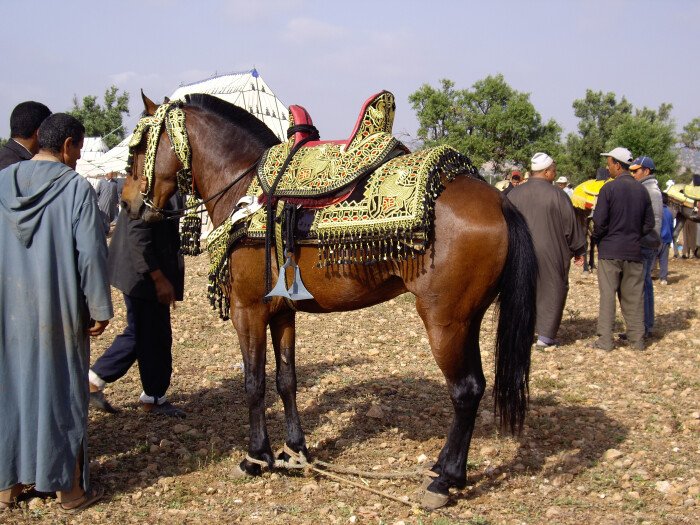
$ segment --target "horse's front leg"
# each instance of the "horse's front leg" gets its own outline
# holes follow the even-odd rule
[[[248,455],[253,461],[246,458],[240,464],[241,469],[249,474],[260,475],[262,464],[256,462],[262,462],[271,468],[274,462],[265,421],[265,377],[266,355],[266,328],[267,318],[266,311],[256,308],[242,308],[235,311],[232,318],[239,339],[244,365],[244,383],[249,412],[250,433]]]
[[[295,314],[291,311],[284,311],[270,320],[270,327],[276,362],[276,382],[277,390],[283,402],[284,408],[287,434],[286,445],[295,452],[301,452],[308,458],[308,453],[296,403],[297,383],[295,363]],[[281,459],[288,460],[288,454],[283,453]]]

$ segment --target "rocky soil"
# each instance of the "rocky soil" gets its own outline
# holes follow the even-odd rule
[[[236,479],[232,472],[245,453],[248,430],[239,347],[231,323],[220,321],[205,301],[207,256],[187,259],[187,298],[174,312],[174,369],[170,399],[187,412],[187,419],[178,421],[143,414],[136,403],[141,390],[137,367],[106,390],[108,398],[122,410],[118,415],[90,412],[90,448],[92,477],[107,489],[106,500],[76,517],[63,517],[53,499],[32,499],[16,511],[0,513],[0,523],[112,523],[433,524],[639,524],[700,523],[700,261],[673,259],[668,287],[655,282],[657,335],[643,354],[621,346],[609,354],[586,347],[594,339],[598,296],[596,277],[572,268],[570,294],[557,348],[533,351],[530,410],[523,433],[516,437],[501,434],[493,422],[490,389],[482,402],[469,458],[469,486],[454,494],[450,505],[438,512],[424,512],[409,503],[420,481],[346,476],[355,483],[387,493],[409,504],[381,497],[350,484],[311,473],[278,471],[256,478]],[[376,473],[411,471],[436,459],[452,414],[443,379],[430,354],[426,336],[409,294],[367,310],[321,316],[298,314],[299,408],[313,457],[338,465]],[[284,444],[282,404],[275,394],[272,365],[268,364],[268,418],[273,449]],[[493,384],[494,315],[487,315],[482,330],[482,353],[488,384]],[[94,360],[124,327],[124,307],[120,295],[114,294],[116,317],[105,335],[93,344]]]

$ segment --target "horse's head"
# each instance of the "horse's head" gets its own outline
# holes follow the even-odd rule
[[[122,194],[122,201],[131,218],[141,218],[148,222],[162,220],[164,216],[163,209],[170,198],[178,188],[178,177],[189,171],[189,145],[184,125],[184,115],[179,107],[166,101],[161,105],[157,105],[142,93],[145,109],[143,115],[136,127],[129,145],[129,160],[126,179]],[[175,148],[172,147],[171,136],[176,143]]]

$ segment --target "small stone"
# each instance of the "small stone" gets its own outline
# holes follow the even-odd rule
[[[180,434],[188,431],[191,428],[187,425],[183,424],[177,424],[172,427],[172,431],[176,434]]]
[[[656,482],[655,486],[656,490],[662,493],[667,493],[669,490],[671,486],[670,482],[663,480],[665,481],[660,481]]]
[[[553,477],[551,485],[555,487],[560,487],[573,481],[574,477],[571,473],[565,473],[563,474],[559,474]]]
[[[560,514],[560,509],[557,507],[551,507],[547,509],[545,513],[546,517],[550,518],[559,514]]]
[[[700,485],[693,485],[688,487],[687,492],[688,495],[694,497],[700,495]]]
[[[616,449],[613,448],[606,450],[603,455],[603,460],[608,461],[614,460],[623,456],[624,454],[620,451]]]
[[[640,496],[638,492],[634,491],[630,491],[626,494],[631,498],[637,500],[641,499],[640,498]]]
[[[694,499],[692,498],[688,498],[683,501],[683,506],[687,507],[691,507],[696,505],[696,503]]]
[[[159,447],[167,450],[173,447],[174,443],[174,442],[171,441],[166,439],[162,439],[159,444]]]
[[[669,493],[666,497],[667,501],[671,504],[676,506],[680,506],[684,504],[683,503],[685,499],[681,494],[675,493]]]
[[[158,445],[152,444],[154,445],[150,445],[149,449],[150,453],[156,454],[160,452],[160,448]]]
[[[417,458],[417,462],[419,463],[423,463],[427,461],[428,459],[428,457],[424,454],[420,454]]]
[[[380,407],[380,406],[375,404],[371,406],[369,410],[366,412],[366,416],[370,418],[377,419],[383,419],[384,417],[384,413]]]
[[[216,489],[212,487],[207,487],[206,492],[206,494],[211,495],[215,494],[216,493]]]
[[[37,497],[30,499],[27,505],[30,510],[35,510],[39,509],[44,506],[44,501],[40,498],[35,498]]]
[[[302,494],[307,495],[307,496],[318,491],[319,489],[319,485],[315,482],[311,482],[302,486],[300,490]]]
[[[137,492],[131,496],[132,500],[137,501],[141,499],[143,495],[142,491],[139,491]]]

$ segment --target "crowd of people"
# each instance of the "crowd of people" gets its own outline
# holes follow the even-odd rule
[[[166,398],[172,374],[171,304],[183,299],[184,267],[177,221],[150,224],[130,217],[124,208],[118,214],[118,186],[110,173],[95,189],[75,171],[85,133],[83,125],[71,115],[51,112],[45,105],[32,101],[19,104],[10,115],[11,138],[0,151],[0,354],[0,510],[17,506],[17,500],[33,491],[55,494],[62,512],[76,513],[100,500],[104,490],[90,481],[87,436],[88,406],[110,413],[118,411],[103,394],[106,385],[119,379],[137,362],[143,389],[138,400],[146,413],[181,418],[186,414]],[[613,351],[616,304],[618,299],[627,329],[620,338],[637,351],[654,332],[654,290],[650,273],[658,257],[661,284],[668,283],[668,260],[672,242],[673,218],[656,180],[654,160],[644,155],[634,159],[629,151],[621,146],[600,154],[607,160],[603,176],[613,179],[601,187],[594,213],[592,242],[598,246],[598,281],[600,297],[596,340],[590,346],[605,351]],[[537,293],[536,348],[555,347],[568,292],[571,261],[583,267],[587,235],[573,208],[568,178],[557,175],[556,160],[540,151],[532,157],[528,174],[513,173],[503,195],[524,216],[530,231],[538,264]],[[110,285],[121,291],[126,309],[126,328],[90,367],[90,338],[102,335],[113,316]],[[183,207],[177,194],[168,205],[171,210]],[[117,217],[109,247],[106,240]],[[685,256],[692,249],[686,236]]]
[[[618,340],[637,350],[644,350],[646,341],[654,335],[654,289],[652,281],[652,271],[657,262],[660,268],[659,284],[668,285],[668,261],[673,241],[674,218],[668,207],[668,195],[660,190],[655,174],[656,165],[648,155],[633,159],[629,149],[618,147],[600,154],[606,159],[606,167],[597,170],[596,179],[609,180],[600,190],[592,218],[593,230],[591,241],[598,249],[598,282],[600,296],[596,339],[591,347],[610,352],[615,346],[614,325],[618,299],[626,330],[618,335]],[[583,267],[586,248],[585,226],[576,217],[570,198],[573,194],[566,176],[557,177],[556,162],[547,153],[539,152],[532,156],[529,175],[521,178],[519,172],[513,172],[502,192],[523,215],[530,229],[538,262],[536,347],[547,348],[558,344],[557,334],[562,318],[568,290],[568,278],[571,260]],[[693,256],[693,237],[686,233],[683,257]],[[687,220],[686,229],[695,231],[697,224]]]
[[[73,115],[52,112],[43,104],[30,101],[17,105],[10,116],[11,138],[0,150],[0,294],[0,484],[0,511],[13,508],[22,497],[55,493],[61,512],[76,513],[102,499],[104,490],[90,480],[87,435],[88,405],[111,413],[116,411],[103,395],[104,385],[122,376],[137,361],[143,388],[140,398],[142,408],[148,413],[183,418],[184,412],[166,400],[172,372],[170,310],[172,302],[182,300],[184,283],[184,262],[179,250],[179,224],[174,220],[152,225],[120,211],[108,250],[106,239],[118,205],[117,184],[110,175],[96,189],[75,171],[86,129]],[[124,293],[127,327],[90,369],[90,337],[101,336],[113,316],[110,284]]]

